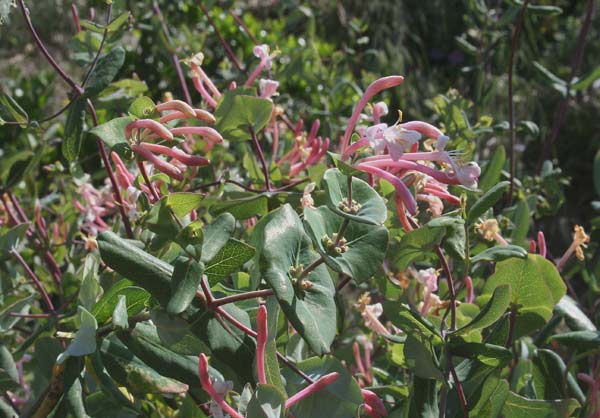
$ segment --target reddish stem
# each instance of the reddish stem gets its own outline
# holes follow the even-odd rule
[[[33,281],[35,286],[41,294],[43,298],[45,303],[53,315],[55,313],[55,309],[50,297],[39,278],[16,250],[12,249],[10,252],[19,262]]]

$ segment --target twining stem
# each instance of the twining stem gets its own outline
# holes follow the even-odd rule
[[[101,54],[104,48],[108,34],[108,26],[110,22],[112,14],[112,3],[108,5],[106,24],[103,35],[102,39],[97,52],[92,63],[85,76],[81,84],[81,88],[85,88],[85,86],[89,80],[91,75],[95,69]]]
[[[9,252],[15,257],[25,270],[26,272],[33,281],[35,286],[43,297],[44,301],[51,313],[55,314],[55,309],[50,297],[39,278],[33,271],[30,267],[22,257],[18,251],[13,249]]]
[[[263,174],[265,178],[266,187],[267,191],[271,191],[271,185],[268,166],[266,162],[262,148],[260,144],[257,136],[253,128],[250,128],[250,132],[253,146],[261,163]]]
[[[452,358],[449,350],[446,350],[447,362],[448,368],[451,374],[457,391],[460,403],[464,418],[469,418],[468,407],[467,402],[463,388],[461,383],[457,375],[456,371],[452,362]]]
[[[274,295],[274,291],[271,289],[266,289],[264,290],[260,290],[247,292],[216,299],[211,303],[211,307],[216,307],[231,303],[249,299],[253,299],[261,297],[266,297]]]
[[[185,100],[188,104],[192,105],[192,101],[190,93],[180,64],[177,56],[174,51],[171,55],[171,58],[179,80],[183,93]],[[159,5],[157,1],[153,1],[153,7],[155,12],[160,22],[162,31],[170,44],[172,44],[171,36],[167,26],[164,19],[162,12]]]
[[[345,277],[340,281],[338,283],[336,289],[336,291],[340,291],[342,289],[351,281],[352,277],[348,275],[342,275]]]
[[[152,196],[156,203],[160,200],[158,193],[155,189],[149,177],[145,168],[145,165],[140,161],[136,161],[138,167],[146,184],[152,195]]]
[[[47,243],[42,243],[42,241],[34,236],[34,228],[30,226],[27,231],[28,238],[32,240],[34,244],[39,246],[44,252],[44,260],[50,271],[59,292],[62,291],[62,273],[55,258],[47,248]],[[6,211],[9,215],[9,219],[16,224],[25,223],[30,223],[16,196],[9,190],[7,194],[14,208],[17,212],[17,216],[14,215],[4,200],[4,204]]]
[[[510,187],[508,199],[510,205],[512,203],[514,194],[514,179],[516,163],[515,156],[516,140],[516,136],[514,118],[513,78],[514,62],[514,57],[519,36],[522,29],[525,13],[528,6],[529,0],[525,0],[521,8],[512,38],[509,58],[508,79],[508,103],[510,138],[511,138],[510,147]]]
[[[34,39],[35,42],[39,49],[46,59],[58,74],[73,90],[77,96],[81,96],[85,90],[81,87],[69,76],[63,70],[50,54],[39,37],[32,23],[29,13],[29,11],[23,0],[18,0],[18,4],[20,8],[29,31]]]
[[[456,296],[452,274],[446,258],[444,255],[440,245],[436,245],[436,252],[441,263],[447,279],[449,291],[450,299],[450,312],[451,320],[450,331],[456,330]]]
[[[514,334],[515,324],[516,320],[517,308],[515,305],[512,305],[509,317],[509,328],[507,338],[505,342],[505,346],[506,348],[510,348],[512,346]]]
[[[230,46],[223,37],[217,27],[209,12],[204,5],[202,0],[197,3],[198,4],[203,13],[206,17],[209,23],[215,32],[216,36],[228,55],[231,60],[235,66],[239,70],[237,71],[243,72],[244,70],[241,64],[237,58]]]
[[[254,338],[257,338],[257,333],[253,330],[240,322],[227,312],[220,306],[212,306],[215,302],[214,296],[213,296],[205,277],[203,277],[200,282],[202,290],[201,293],[209,309],[213,310],[214,313],[224,318],[234,326],[246,334]],[[284,363],[289,368],[308,382],[314,384],[314,380],[312,379],[297,367],[284,356],[281,353],[277,352],[278,359]]]
[[[130,221],[125,210],[125,205],[121,195],[121,191],[117,182],[105,148],[102,140],[98,137],[96,140],[98,149],[99,149],[104,165],[110,180],[114,196],[122,218],[127,237],[132,240],[134,237]],[[89,98],[87,102],[88,109],[92,117],[93,125],[98,127],[98,120],[95,107]]]
[[[260,44],[259,43],[257,39],[250,30],[244,22],[242,18],[236,14],[230,9],[228,12],[234,19],[238,24],[250,38],[256,46],[257,45]]]
[[[585,15],[577,40],[575,52],[572,60],[570,73],[566,88],[566,94],[560,102],[554,114],[553,121],[554,121],[550,135],[545,142],[543,151],[540,155],[541,157],[538,166],[538,172],[544,160],[550,156],[550,150],[557,138],[564,123],[570,96],[572,84],[576,76],[582,61],[587,36],[589,32],[593,18],[595,6],[595,0],[588,0]]]

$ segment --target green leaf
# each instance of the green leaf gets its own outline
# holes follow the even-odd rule
[[[13,391],[20,387],[19,380],[19,376],[17,368],[12,356],[10,352],[6,346],[0,343],[0,391]]]
[[[95,135],[99,138],[113,151],[125,158],[130,158],[133,154],[128,141],[125,137],[125,128],[132,121],[131,118],[126,116],[114,119],[95,127],[88,132]]]
[[[248,404],[246,418],[281,418],[285,409],[285,396],[279,389],[274,386],[266,384],[259,384],[254,392],[250,401]]]
[[[439,410],[437,396],[437,382],[433,379],[423,379],[417,376],[413,380],[412,392],[410,398],[410,403],[409,416],[412,418],[439,418]]]
[[[444,244],[444,248],[452,257],[463,260],[466,255],[466,236],[464,224],[464,220],[461,218],[453,216],[442,216],[433,219],[427,223],[427,227],[432,228],[444,228],[446,230],[443,243]]]
[[[358,280],[364,280],[369,278],[380,268],[386,253],[389,239],[389,234],[385,227],[346,220],[334,213],[324,205],[317,209],[309,208],[304,209],[304,224],[307,232],[313,242],[315,248],[325,260],[329,267],[338,272],[346,274]],[[338,240],[337,235],[343,223],[347,225],[342,236],[347,243],[337,246],[333,243],[328,246],[325,238]],[[337,252],[334,248],[340,248],[341,253]]]
[[[540,63],[536,61],[533,61],[533,67],[547,84],[555,90],[560,93],[562,97],[566,97],[567,93],[567,83],[554,74]]]
[[[409,306],[405,304],[400,304],[393,302],[385,302],[383,306],[385,314],[391,322],[405,333],[417,339],[422,342],[429,342],[434,345],[439,345],[443,343],[443,338],[436,327],[418,313],[411,310]]]
[[[225,92],[214,113],[216,120],[216,128],[224,138],[230,141],[241,141],[251,139],[250,129],[257,133],[267,124],[270,119],[273,108],[273,102],[269,100],[247,95],[249,89],[245,88],[232,89]]]
[[[18,122],[24,124],[28,123],[28,115],[15,100],[2,89],[0,87],[0,126],[4,125],[4,121]]]
[[[475,202],[471,208],[468,213],[467,219],[469,223],[473,223],[489,209],[500,200],[503,195],[508,189],[510,182],[504,181],[497,184],[491,188],[481,197]]]
[[[94,316],[84,308],[78,305],[78,311],[80,324],[80,328],[76,333],[74,339],[64,352],[57,359],[57,363],[63,363],[69,356],[77,357],[91,354],[96,351],[96,338],[97,322]]]
[[[4,189],[11,189],[32,172],[39,164],[45,153],[45,147],[41,146],[36,150],[35,154],[30,151],[21,151],[14,154],[7,158],[3,158],[0,164],[4,186]]]
[[[170,193],[166,198],[166,203],[169,208],[179,217],[183,217],[200,206],[200,204],[204,197],[202,194],[187,192],[179,192],[175,193]]]
[[[152,119],[160,116],[156,110],[156,106],[153,100],[146,96],[142,96],[134,100],[131,104],[128,110],[129,116],[133,119]]]
[[[555,341],[565,346],[574,348],[578,350],[591,350],[600,348],[600,331],[574,331],[566,333],[554,335],[549,338],[550,341]]]
[[[72,162],[78,159],[83,141],[84,135],[86,108],[86,99],[81,97],[73,102],[69,108],[67,115],[61,149],[63,155],[67,161]]]
[[[446,228],[431,228],[427,224],[406,234],[401,238],[399,246],[393,255],[395,264],[399,271],[405,271],[409,266],[413,262],[423,258],[429,252],[433,251],[436,246],[440,244],[446,233]]]
[[[513,216],[513,220],[515,227],[511,235],[512,242],[515,244],[524,244],[528,243],[526,239],[530,226],[531,220],[530,210],[528,205],[526,201],[520,201],[517,205]]]
[[[565,418],[572,417],[575,411],[581,405],[574,399],[546,400],[535,400],[526,398],[510,391],[502,410],[502,415],[506,418]]]
[[[217,215],[229,212],[233,216],[237,219],[242,220],[258,216],[266,215],[268,212],[268,197],[264,194],[259,194],[248,192],[231,192],[224,195],[224,199],[217,202],[212,208],[211,212]]]
[[[217,254],[207,264],[205,272],[211,287],[238,270],[241,266],[252,258],[255,253],[255,249],[247,244],[235,239],[230,238]]]
[[[406,339],[403,352],[405,359],[406,367],[414,371],[416,376],[427,379],[432,378],[441,381],[445,381],[446,380],[440,366],[439,361],[431,345],[428,341],[416,338],[409,334]]]
[[[572,331],[596,331],[597,329],[595,325],[577,305],[577,303],[569,296],[565,295],[558,303],[555,307],[555,312],[564,317],[566,323]]]
[[[15,294],[10,296],[5,296],[0,307],[0,332],[4,332],[8,331],[18,322],[23,318],[10,316],[10,312],[14,312],[24,314],[28,313],[32,303],[36,300],[36,294]]]
[[[450,352],[454,355],[465,358],[470,358],[475,359],[484,364],[491,367],[498,368],[504,367],[509,364],[513,357],[512,352],[505,347],[491,344],[474,343],[465,343],[459,342],[450,344]]]
[[[569,397],[573,397],[583,404],[585,404],[586,400],[585,396],[572,374],[567,372],[567,368],[561,357],[554,352],[546,349],[539,349],[534,352],[533,361],[533,382],[537,394],[544,399],[557,399]]]
[[[202,247],[202,255],[201,259],[205,264],[213,259],[217,254],[227,243],[232,234],[235,229],[236,220],[230,213],[223,213],[213,220],[213,222],[205,227],[204,232],[204,239]]]
[[[0,237],[0,257],[4,258],[10,256],[10,252],[14,249],[18,249],[20,246],[20,244],[25,238],[26,233],[29,227],[29,223],[23,223],[13,227],[1,236]]]
[[[571,90],[579,91],[580,90],[584,90],[590,87],[596,80],[600,79],[600,66],[598,66],[588,74],[578,79],[571,86]]]
[[[175,242],[181,246],[188,254],[198,261],[201,259],[202,247],[204,240],[204,233],[202,229],[202,221],[196,220],[187,225],[179,232],[175,238]]]
[[[339,373],[339,378],[329,385],[294,405],[290,410],[297,417],[312,417],[345,418],[355,416],[358,407],[364,402],[359,386],[339,360],[331,356],[325,356],[321,358],[313,357],[298,363],[297,367],[314,380],[333,372]],[[288,393],[296,393],[308,385],[301,377],[286,368],[281,371],[285,377]]]
[[[470,259],[472,263],[483,261],[487,261],[498,262],[503,261],[510,258],[517,258],[526,259],[528,254],[526,250],[520,246],[512,245],[499,245],[487,249],[479,253]]]
[[[468,324],[451,333],[453,335],[462,335],[474,330],[477,330],[489,327],[497,321],[506,311],[509,306],[510,302],[511,293],[509,285],[500,285],[495,288],[492,296],[488,303],[484,306],[477,316]]]
[[[138,284],[145,289],[161,303],[165,307],[170,299],[171,289],[170,283],[173,271],[173,266],[155,257],[109,231],[106,231],[98,235],[97,241],[102,258],[106,264],[122,276],[131,280]]]
[[[338,169],[329,169],[324,173],[325,189],[327,200],[327,205],[332,211],[345,218],[359,222],[378,225],[382,224],[387,219],[387,210],[383,198],[372,188],[364,181],[356,177],[352,177],[352,195],[353,205],[359,205],[353,209],[348,207],[348,185],[347,176],[343,175]]]
[[[127,309],[126,296],[124,295],[119,295],[117,304],[115,306],[112,316],[112,321],[115,326],[124,329],[129,329]]]
[[[483,174],[479,180],[479,188],[485,192],[486,192],[490,189],[496,184],[500,181],[500,176],[502,173],[502,167],[504,167],[504,163],[506,160],[506,151],[502,145],[499,145],[496,149],[492,155],[492,157],[486,166]]]
[[[78,295],[78,299],[82,306],[89,311],[93,312],[92,310],[98,297],[103,292],[98,280],[99,258],[97,254],[89,253],[85,258],[84,265],[82,272],[82,284]]]
[[[122,331],[118,332],[118,338],[127,346],[127,350],[139,358],[148,365],[164,376],[175,379],[189,385],[193,388],[198,382],[198,356],[183,355],[171,349],[173,345],[166,347],[164,343],[160,340],[156,332],[156,328],[152,327],[153,335],[148,332],[151,327],[148,323],[138,323],[132,331]],[[209,350],[206,346],[199,348],[195,348],[195,352]]]
[[[258,250],[260,275],[273,289],[285,315],[294,327],[318,355],[328,353],[336,332],[336,309],[334,299],[334,286],[326,267],[322,264],[312,270],[301,280],[307,287],[297,288],[293,281],[292,269],[301,270],[306,269],[318,260],[319,256],[310,249],[310,240],[305,233],[298,215],[288,203],[263,218],[257,228],[261,233],[260,246]]]
[[[350,165],[341,160],[341,155],[339,154],[328,151],[327,153],[334,165],[341,173],[347,176],[353,175],[354,176],[364,173],[356,169]]]
[[[472,396],[468,396],[467,400],[470,408],[468,416],[480,418],[494,418],[498,417],[508,396],[509,388],[508,381],[499,379],[496,373],[491,373],[482,384],[475,385]],[[462,411],[457,411],[453,418],[458,418],[463,416]]]
[[[102,354],[102,360],[110,374],[119,384],[126,387],[131,392],[137,395],[145,396],[149,393],[172,393],[177,394],[186,392],[189,386],[167,377],[163,376],[156,371],[130,352],[122,343],[115,339],[104,339],[101,346]]]
[[[526,332],[539,327],[549,320],[552,315],[554,305],[564,296],[566,288],[555,266],[549,261],[539,255],[529,254],[527,259],[513,258],[497,263],[495,273],[487,279],[482,293],[491,294],[498,286],[508,284],[511,289],[511,301],[518,309],[516,331]]]
[[[120,27],[128,21],[131,15],[132,14],[128,11],[122,13],[110,22],[106,29],[110,33],[116,32]]]
[[[92,98],[97,95],[103,90],[110,85],[120,69],[123,65],[125,58],[125,50],[121,47],[116,47],[99,59],[95,68],[91,74],[85,87],[84,98]]]
[[[103,324],[110,319],[119,300],[120,296],[126,296],[127,311],[128,317],[138,313],[144,308],[150,297],[149,293],[141,287],[133,286],[131,281],[126,279],[122,279],[111,287],[100,299],[94,306],[91,312],[94,316],[99,324]]]
[[[181,313],[187,309],[194,298],[204,271],[204,264],[187,257],[178,257],[175,261],[171,284],[171,297],[166,308],[167,312],[171,314],[177,314]]]

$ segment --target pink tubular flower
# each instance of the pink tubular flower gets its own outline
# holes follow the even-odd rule
[[[539,231],[537,235],[537,241],[539,250],[539,254],[543,257],[546,258],[547,252],[545,237],[543,232]]]
[[[312,383],[305,388],[299,392],[295,394],[286,400],[285,405],[286,410],[291,407],[295,404],[306,398],[311,395],[323,389],[331,384],[336,381],[339,377],[339,373],[335,372],[323,376],[313,383]]]
[[[351,136],[361,112],[372,97],[384,90],[399,85],[404,81],[404,77],[400,76],[387,76],[379,79],[370,84],[361,98],[353,112],[341,141],[342,158],[344,159],[347,157],[346,150]]]
[[[245,418],[240,414],[226,402],[220,393],[215,389],[214,384],[209,375],[208,368],[208,361],[205,355],[202,352],[199,356],[199,364],[198,369],[200,382],[202,387],[217,404],[220,408],[230,415],[233,418]]]
[[[125,133],[126,138],[131,139],[131,135],[133,130],[147,129],[157,135],[161,138],[168,141],[173,140],[173,134],[165,127],[160,123],[151,119],[140,119],[130,123],[126,126]]]
[[[193,109],[195,115],[191,116],[187,114],[180,111],[174,111],[167,114],[163,116],[159,119],[159,122],[164,124],[174,120],[181,119],[185,119],[194,118],[202,121],[208,123],[212,124],[216,122],[215,116],[209,112],[202,109]]]
[[[178,111],[191,118],[195,118],[196,114],[195,110],[188,104],[180,100],[170,100],[170,101],[159,104],[156,106],[156,110],[161,113],[165,111]]]
[[[276,94],[277,94],[277,90],[279,86],[279,82],[273,80],[267,79],[259,79],[259,85],[260,97],[270,99]]]
[[[164,155],[171,157],[175,159],[188,166],[204,166],[209,164],[211,162],[209,160],[203,157],[188,154],[176,148],[172,148],[165,146],[157,144],[143,142],[138,145],[142,147],[155,154]]]
[[[365,412],[373,418],[385,417],[388,415],[387,411],[383,402],[375,393],[369,390],[363,389],[361,390],[364,401],[365,401],[363,405]]]
[[[269,70],[272,66],[272,62],[273,54],[270,54],[270,49],[268,45],[264,44],[255,46],[253,52],[256,57],[260,59],[260,61],[248,78],[244,85],[245,87],[251,86],[256,79],[264,69]]]
[[[132,150],[153,164],[156,169],[166,174],[170,177],[177,180],[182,181],[184,177],[183,174],[179,168],[155,155],[149,150],[143,146],[133,143],[131,146]]]
[[[360,296],[355,306],[361,314],[363,318],[366,327],[383,336],[391,334],[386,327],[377,319],[383,314],[383,308],[381,303],[371,304],[371,296],[367,293]]]
[[[265,365],[265,353],[268,336],[267,315],[267,310],[265,306],[261,305],[258,310],[257,315],[257,338],[256,361],[258,379],[260,384],[267,384]]]
[[[219,143],[223,141],[223,138],[219,132],[212,128],[208,127],[203,127],[191,126],[189,127],[182,127],[172,128],[169,132],[173,135],[182,135],[189,134],[201,136],[211,142],[215,143]]]
[[[424,289],[424,295],[423,304],[420,311],[422,315],[426,315],[430,309],[432,293],[438,290],[437,279],[437,271],[433,268],[429,268],[424,270],[420,270],[416,273],[416,277],[417,281],[423,285]]]
[[[292,178],[308,167],[317,164],[325,155],[328,150],[330,142],[328,137],[324,139],[316,135],[320,126],[320,122],[317,118],[312,126],[308,136],[301,132],[302,122],[298,123],[295,130],[295,140],[292,149],[276,163],[280,166],[287,161],[290,165],[289,177]]]
[[[467,294],[466,298],[466,302],[469,303],[473,303],[474,297],[473,287],[473,283],[471,277],[466,275],[465,280],[465,285]]]

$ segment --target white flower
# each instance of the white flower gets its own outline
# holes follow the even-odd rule
[[[269,99],[276,94],[279,86],[279,82],[273,80],[267,79],[260,79],[259,83],[260,97]]]
[[[402,128],[397,124],[388,127],[384,122],[367,128],[365,135],[368,140],[371,147],[375,153],[381,153],[387,146],[390,156],[394,161],[398,161],[403,155],[405,150],[420,140],[421,134],[415,131]]]
[[[254,55],[262,61],[264,62],[264,66],[267,70],[271,68],[272,64],[272,57],[270,54],[270,49],[268,45],[266,44],[261,44],[263,45],[259,45],[255,46],[253,51]]]

